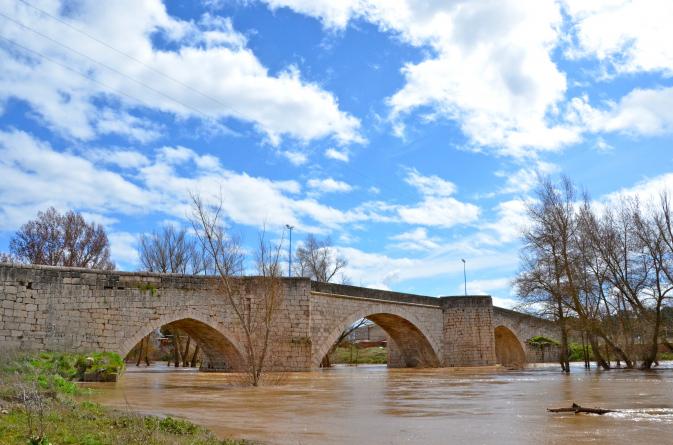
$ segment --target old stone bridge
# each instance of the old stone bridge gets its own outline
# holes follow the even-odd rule
[[[224,296],[216,291],[212,278],[202,276],[98,271],[70,268],[0,264],[0,349],[81,351],[106,350],[125,356],[145,335],[166,324],[182,329],[200,345],[211,367],[224,370],[239,370],[245,367],[242,329]],[[536,334],[558,339],[557,328],[550,322],[493,306],[490,296],[446,297],[436,298],[349,286],[313,282],[305,278],[285,278],[281,280],[283,298],[275,319],[269,367],[275,370],[310,370],[318,367],[321,360],[345,328],[360,319],[367,318],[385,330],[389,337],[388,365],[392,367],[434,367],[479,366],[540,361],[551,358],[542,356],[541,351],[528,345],[525,341]],[[245,288],[252,300],[256,293],[255,279],[251,278]]]

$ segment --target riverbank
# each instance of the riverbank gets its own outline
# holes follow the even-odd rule
[[[88,401],[79,401],[79,397],[92,390],[78,386],[77,381],[110,381],[123,371],[123,364],[119,356],[111,355],[41,354],[37,356],[16,356],[0,364],[0,444],[7,445],[83,444],[88,445],[246,445],[253,444],[249,441],[220,439],[207,429],[185,420],[169,417],[143,416],[126,409],[113,409]]]

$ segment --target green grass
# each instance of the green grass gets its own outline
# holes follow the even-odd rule
[[[336,364],[387,364],[387,349],[382,347],[374,347],[358,349],[355,347],[345,346],[341,346],[336,349],[330,357],[331,363]]]
[[[133,413],[109,409],[89,401],[79,402],[73,396],[82,393],[74,381],[100,375],[119,374],[123,369],[123,362],[118,355],[106,353],[74,354],[41,353],[35,356],[21,355],[5,360],[0,367],[0,407],[8,412],[0,415],[0,444],[5,445],[57,445],[68,444],[91,445],[244,445],[252,442],[219,439],[206,429],[185,420],[168,417],[141,416]]]

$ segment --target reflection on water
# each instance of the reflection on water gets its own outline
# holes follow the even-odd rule
[[[96,384],[97,391],[91,398],[108,405],[133,409],[148,414],[180,416],[206,426],[222,436],[253,439],[272,444],[502,444],[560,444],[673,443],[673,366],[668,362],[659,370],[650,372],[617,370],[587,372],[577,366],[570,375],[560,374],[557,366],[541,367],[517,371],[431,369],[427,370],[390,370],[383,366],[369,366],[338,368],[307,373],[291,373],[276,377],[279,384],[258,388],[236,386],[241,376],[180,370],[176,371],[157,366],[148,370],[131,366],[121,381],[116,384]],[[546,413],[546,407],[569,407],[573,401],[586,406],[625,410],[603,416]]]

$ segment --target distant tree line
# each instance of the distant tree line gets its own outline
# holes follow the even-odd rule
[[[573,331],[585,341],[599,367],[609,370],[616,361],[617,366],[649,368],[656,364],[660,344],[673,350],[666,335],[666,323],[670,323],[671,299],[673,292],[673,213],[669,194],[663,192],[656,202],[641,203],[635,198],[623,197],[616,201],[600,204],[592,203],[586,193],[579,198],[575,187],[567,177],[557,184],[548,179],[542,180],[536,192],[535,200],[528,206],[529,227],[525,229],[520,271],[515,281],[515,286],[525,306],[557,321],[561,331],[560,363],[564,371],[569,372],[569,337]]]

